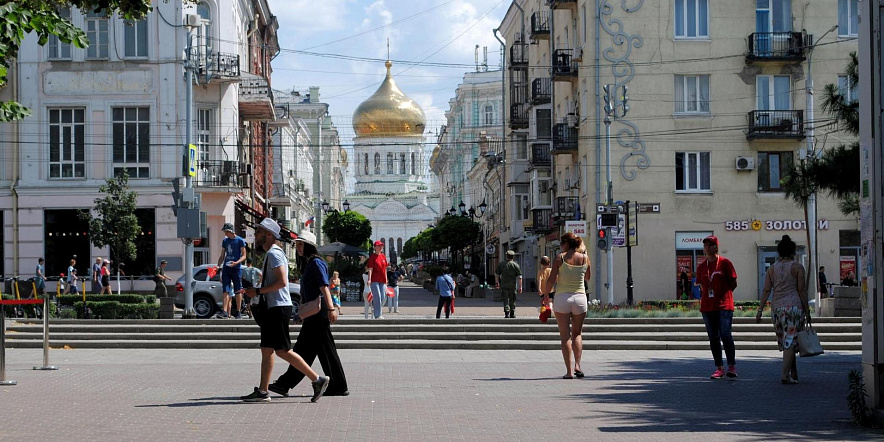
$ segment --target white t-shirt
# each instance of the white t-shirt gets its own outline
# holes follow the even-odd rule
[[[265,256],[265,270],[263,286],[272,286],[276,281],[276,275],[274,269],[284,266],[285,284],[283,288],[270,292],[261,291],[267,301],[268,308],[283,306],[293,306],[288,287],[288,260],[283,250],[278,246],[274,244]]]

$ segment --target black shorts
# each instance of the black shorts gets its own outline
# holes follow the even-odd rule
[[[262,315],[259,322],[260,334],[260,348],[271,348],[275,350],[287,350],[292,348],[292,344],[289,327],[290,319],[293,310],[293,306],[277,307],[269,308],[266,313]]]

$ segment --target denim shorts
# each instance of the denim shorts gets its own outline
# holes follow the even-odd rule
[[[222,291],[230,294],[234,294],[242,289],[241,267],[229,267],[225,265],[221,271]]]

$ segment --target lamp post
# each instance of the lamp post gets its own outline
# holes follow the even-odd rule
[[[834,25],[811,45],[808,48],[808,66],[805,84],[806,88],[806,118],[805,122],[807,134],[807,141],[806,154],[801,156],[802,161],[814,162],[820,153],[814,152],[814,144],[815,130],[812,64],[813,48],[827,35],[837,29],[838,25]],[[808,272],[816,276],[817,268],[817,235],[816,192],[814,188],[808,197],[807,206],[808,251]],[[821,312],[820,304],[821,300],[818,285],[818,278],[814,276],[810,278],[808,290],[815,294],[815,306],[818,317]]]
[[[350,202],[349,204],[348,200],[345,200],[342,206],[344,210],[345,213],[350,211]]]
[[[610,127],[613,120],[623,117],[627,114],[629,109],[627,93],[627,86],[622,86],[622,96],[619,100],[616,96],[616,87],[612,85],[604,85],[605,115],[604,121],[605,127],[606,157],[606,206],[611,207],[613,204],[613,197],[611,169],[611,142]],[[607,279],[606,283],[608,304],[613,304],[614,299],[613,274],[613,244],[610,244],[606,250],[607,266]],[[622,105],[622,112],[618,113],[618,108]]]

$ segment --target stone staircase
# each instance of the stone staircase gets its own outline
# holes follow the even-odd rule
[[[422,317],[398,317],[394,319],[367,320],[345,316],[332,328],[339,349],[401,349],[556,350],[560,348],[557,329],[554,320],[542,325],[536,318],[512,319],[481,317],[466,317],[439,320]],[[257,325],[251,320],[173,320],[53,320],[49,328],[49,343],[51,348],[181,348],[204,349],[233,348],[257,348],[259,334]],[[708,343],[702,319],[684,318],[587,319],[584,328],[584,348],[588,350],[708,350]],[[861,351],[862,334],[860,318],[817,318],[813,324],[826,351]],[[776,339],[768,317],[760,324],[755,324],[754,318],[735,318],[733,328],[737,350],[777,350]],[[42,348],[42,322],[38,320],[20,319],[7,324],[6,340],[8,348]],[[292,337],[296,337],[300,327],[292,325]]]

